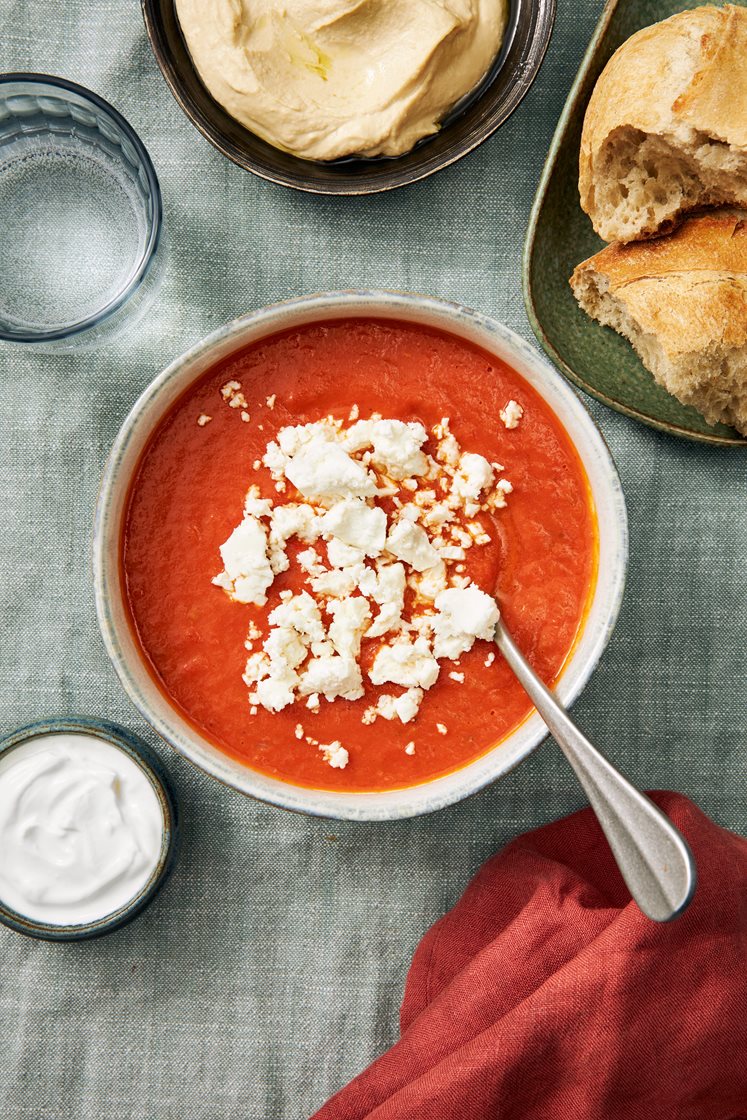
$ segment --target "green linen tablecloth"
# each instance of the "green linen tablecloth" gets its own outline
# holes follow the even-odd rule
[[[432,816],[394,824],[336,823],[296,816],[244,798],[197,772],[156,740],[118,685],[98,634],[91,588],[91,524],[98,479],[110,445],[133,400],[165,364],[221,322],[246,310],[300,293],[359,285],[414,289],[472,304],[531,338],[520,291],[520,245],[542,162],[566,94],[602,6],[599,0],[560,0],[554,37],[538,80],[515,116],[477,152],[428,181],[385,196],[335,201],[273,187],[227,162],[192,128],[175,104],[150,53],[136,0],[42,4],[40,0],[0,0],[0,70],[37,70],[67,76],[99,92],[125,114],[148,146],[163,188],[170,254],[163,293],[150,318],[131,339],[94,354],[52,357],[0,346],[0,454],[2,637],[0,648],[0,731],[49,715],[77,712],[117,720],[145,735],[167,762],[183,802],[186,841],[176,873],[151,909],[133,925],[98,942],[50,946],[0,928],[0,1115],[5,1120],[304,1118],[396,1038],[399,1001],[411,953],[426,928],[455,902],[476,867],[516,834],[581,806],[583,798],[556,746],[550,742],[509,777],[466,802]],[[629,508],[632,557],[623,609],[610,646],[574,711],[581,725],[639,785],[684,790],[721,824],[746,829],[745,560],[745,456],[736,450],[714,450],[660,435],[587,400],[618,464]]]

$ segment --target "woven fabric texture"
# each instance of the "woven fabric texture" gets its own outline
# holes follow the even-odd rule
[[[90,944],[49,945],[0,929],[0,1115],[6,1120],[171,1120],[294,1120],[308,1115],[396,1038],[403,981],[413,950],[426,928],[456,901],[475,869],[512,837],[584,804],[574,778],[552,742],[501,782],[468,801],[430,817],[393,824],[334,823],[288,814],[220,787],[158,743],[119,687],[97,631],[91,585],[91,526],[98,481],[111,442],[135,398],[164,365],[225,319],[275,300],[321,289],[374,286],[419,290],[474,305],[531,338],[520,290],[521,243],[534,191],[559,112],[601,8],[599,0],[559,0],[556,30],[539,78],[517,113],[477,152],[428,181],[387,195],[358,199],[324,199],[273,187],[227,162],[191,126],[174,103],[151,54],[136,0],[43,4],[38,0],[0,0],[0,69],[48,72],[75,79],[109,99],[133,124],[153,157],[164,195],[169,257],[163,290],[151,315],[132,336],[95,353],[51,357],[0,345],[0,610],[0,732],[49,715],[80,713],[117,720],[146,736],[169,766],[182,801],[186,838],[177,870],[155,904],[130,927]],[[583,727],[638,784],[683,790],[720,824],[745,831],[745,667],[745,456],[676,441],[587,401],[617,461],[629,507],[632,552],[624,606],[609,648],[573,712]]]

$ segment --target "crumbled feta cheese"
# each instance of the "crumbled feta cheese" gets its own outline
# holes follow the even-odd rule
[[[461,498],[470,499],[477,499],[482,491],[488,488],[492,485],[494,477],[491,465],[482,455],[470,453],[463,453],[460,458],[458,468],[454,478],[453,493]]]
[[[312,506],[307,504],[286,503],[274,507],[271,514],[270,539],[273,543],[285,542],[292,537],[296,537],[305,542],[313,543],[320,535],[321,522]]]
[[[439,560],[437,564],[426,569],[421,573],[410,578],[410,584],[421,598],[432,602],[442,590],[447,587],[446,567],[443,561]]]
[[[377,703],[374,709],[374,717],[379,716],[387,720],[392,720],[396,718],[396,711],[395,706],[396,696],[388,694],[382,694],[378,699]]]
[[[462,547],[466,549],[472,546],[473,538],[469,531],[466,531],[458,526],[452,526],[450,529],[450,537]],[[482,532],[482,528],[480,526],[478,531]]]
[[[301,741],[304,737],[304,730],[302,725],[300,723],[296,724],[294,733],[296,738]]]
[[[353,421],[358,419],[360,414],[359,407],[357,404],[353,404],[350,410],[348,417],[349,421]]]
[[[415,745],[414,741],[411,741],[405,746],[404,751],[405,753],[410,756],[414,755],[415,751]]]
[[[332,535],[348,545],[361,550],[368,556],[375,557],[382,551],[387,534],[387,516],[382,508],[369,506],[360,499],[346,499],[335,504],[322,518],[322,531]]]
[[[262,464],[269,469],[274,479],[280,478],[284,470],[287,458],[277,443],[271,442],[267,446],[264,456],[262,458]]]
[[[512,399],[507,402],[503,409],[499,410],[499,416],[506,429],[515,429],[523,416],[523,407]]]
[[[400,629],[402,624],[402,607],[395,603],[387,603],[382,605],[375,619],[367,632],[367,638],[375,638]]]
[[[421,489],[414,496],[414,502],[416,506],[425,507],[433,504],[436,500],[436,492],[432,489]]]
[[[269,541],[270,548],[269,559],[274,572],[278,574],[290,566],[285,550],[286,542],[294,536],[305,542],[313,542],[318,538],[320,521],[313,507],[307,504],[286,503],[274,507],[271,514]]]
[[[490,667],[494,662],[496,657],[495,652],[491,651],[487,656],[484,663],[486,667]]]
[[[335,537],[332,537],[327,543],[327,552],[329,563],[336,568],[344,568],[352,565],[359,564],[365,559],[365,552],[359,548],[352,547]]]
[[[257,683],[256,692],[258,701],[262,706],[271,711],[280,711],[294,702],[294,692],[299,680],[298,674],[293,670],[277,666],[275,672]]]
[[[366,621],[370,618],[370,608],[366,599],[360,596],[329,601],[326,611],[334,617],[328,631],[328,636],[337,653],[347,657],[357,658],[360,652],[361,642]]]
[[[448,731],[447,727],[441,722],[436,723],[436,728],[439,733],[443,735],[446,735]]]
[[[420,448],[427,438],[426,430],[420,423],[378,419],[359,420],[345,433],[344,444],[346,450],[353,452],[372,446],[372,461],[390,477],[397,480],[425,474],[429,463]]]
[[[337,598],[341,598],[351,594],[359,584],[361,578],[366,568],[361,562],[339,569],[335,569],[318,574],[311,579],[311,588],[317,594]]]
[[[342,439],[342,445],[345,450],[350,453],[360,452],[365,448],[371,447],[373,441],[372,437],[374,422],[371,418],[367,420],[360,420],[354,424],[344,432]]]
[[[252,651],[263,632],[251,622],[244,642],[250,654],[244,673],[251,710],[279,711],[299,700],[312,714],[320,712],[320,698],[357,700],[364,695],[362,663],[373,685],[398,684],[404,691],[399,695],[384,693],[362,713],[364,725],[379,717],[409,722],[417,717],[424,691],[437,681],[441,658],[456,658],[479,638],[491,637],[498,615],[494,601],[470,581],[466,549],[490,543],[491,536],[477,516],[505,505],[512,484],[502,477],[495,483],[492,465],[480,454],[463,453],[445,418],[432,429],[439,446],[434,458],[423,450],[428,435],[421,423],[386,420],[376,413],[361,421],[358,406],[352,406],[348,425],[330,415],[318,421],[281,428],[253,469],[266,467],[279,494],[291,483],[303,498],[289,503],[262,497],[258,485],[248,489],[243,521],[220,549],[225,568],[213,581],[234,597],[263,606],[274,577],[296,563],[307,579],[309,592],[280,591],[280,604],[270,611],[261,653]],[[296,735],[322,751],[331,765],[346,766],[349,752],[337,741],[323,745],[297,725]],[[226,382],[221,395],[233,408],[244,408],[240,382]],[[293,538],[309,546],[297,551],[286,548]],[[466,675],[452,670],[449,678],[463,684]],[[327,552],[311,546],[322,537]],[[395,510],[388,524],[387,509]]]
[[[406,635],[400,635],[392,644],[382,646],[376,655],[369,671],[369,676],[373,684],[377,685],[391,682],[406,687],[418,687],[428,690],[435,682],[439,673],[439,666],[431,651],[428,640],[423,636],[419,636],[413,641]]]
[[[398,697],[390,694],[382,694],[379,698],[375,707],[368,710],[373,713],[372,717],[363,722],[373,722],[377,715],[387,720],[399,719],[403,723],[410,722],[418,714],[424,691],[418,687],[412,687]]]
[[[322,642],[325,638],[325,631],[319,607],[313,597],[306,592],[302,591],[277,607],[269,614],[268,621],[272,625],[294,630],[305,639],[307,645],[314,643]]]
[[[404,520],[416,523],[420,518],[422,510],[416,505],[413,503],[409,502],[403,505],[400,505],[397,520]]]
[[[426,455],[419,449],[428,437],[424,426],[417,422],[406,423],[396,420],[380,420],[375,423],[372,442],[374,450],[373,461],[381,465],[392,478],[401,479],[425,474],[428,466]]]
[[[419,573],[438,564],[439,556],[431,544],[424,529],[407,520],[400,520],[392,527],[386,539],[386,549],[399,559],[407,563]]]
[[[500,615],[494,599],[472,584],[465,588],[449,588],[439,594],[435,601],[437,613],[433,620],[434,642],[433,651],[436,658],[456,658],[471,648],[476,638],[491,640]]]
[[[325,419],[307,424],[283,427],[277,434],[278,446],[288,460],[297,453],[302,446],[310,443],[333,442],[336,437],[336,426]]]
[[[266,590],[273,583],[274,575],[267,556],[267,535],[264,527],[256,517],[246,516],[219,549],[225,570],[212,581],[222,587],[238,602],[255,604],[262,607],[267,601]]]
[[[442,560],[457,561],[465,560],[465,549],[461,546],[455,546],[443,545],[437,548],[438,553]]]
[[[407,723],[414,719],[418,712],[422,701],[423,693],[422,689],[416,687],[412,687],[395,700],[395,709],[402,723]]]
[[[364,693],[360,666],[353,658],[336,654],[331,654],[312,658],[300,676],[299,691],[302,695],[320,693],[330,700],[338,696],[351,700],[359,699]]]
[[[453,468],[457,466],[461,452],[460,445],[449,429],[449,418],[443,418],[440,423],[434,426],[433,432],[439,442],[437,447],[436,458],[442,463]]]
[[[272,394],[266,398],[266,405],[270,410],[274,409],[276,400],[276,395]]]
[[[345,768],[349,760],[349,752],[336,740],[329,744],[318,744],[318,748],[323,754],[326,762],[333,768]]]
[[[432,623],[435,615],[431,612],[420,614],[413,614],[410,620],[407,628],[413,635],[425,637],[428,642],[432,644]]]
[[[277,434],[276,440],[268,443],[263,460],[264,465],[270,470],[274,480],[284,477],[285,468],[292,457],[305,445],[312,442],[322,443],[334,441],[337,433],[335,425],[325,419],[314,423],[283,427]],[[263,431],[263,425],[259,424],[258,429]]]
[[[250,420],[250,415],[246,410],[242,410],[240,414],[240,419],[241,417],[242,422],[248,423]]]
[[[252,485],[248,490],[244,500],[244,513],[249,516],[260,518],[270,517],[273,509],[273,504],[271,500],[261,498],[259,489],[256,485]]]
[[[446,502],[439,501],[432,504],[427,508],[422,511],[422,521],[425,526],[437,528],[454,520],[455,513]]]
[[[300,566],[308,573],[313,576],[321,574],[327,570],[321,561],[321,558],[313,546],[298,553],[296,559]]]
[[[307,655],[307,645],[299,634],[291,628],[281,627],[275,627],[269,634],[264,643],[263,649],[270,659],[271,663],[283,664],[290,668],[295,669],[304,661]]]
[[[379,562],[376,572],[366,567],[360,578],[359,587],[362,593],[380,606],[380,610],[367,633],[368,638],[380,637],[392,630],[399,629],[401,624],[406,580],[404,567],[401,563],[387,564]]]
[[[247,660],[242,678],[249,688],[265,676],[269,670],[269,658],[263,653],[253,653]]]
[[[339,445],[317,440],[302,446],[285,467],[285,475],[305,497],[328,501],[338,498],[372,496],[376,491],[376,480],[364,466],[351,458]]]
[[[201,427],[205,426],[207,424],[212,420],[211,416],[204,413],[201,413],[197,420],[197,425]]]
[[[241,389],[241,385],[238,381],[232,380],[225,383],[222,387],[220,391],[222,397],[229,407],[234,409],[238,408],[247,409],[248,403]]]
[[[406,580],[404,566],[400,563],[387,564],[380,561],[377,565],[376,571],[367,567],[361,577],[360,588],[363,594],[372,599],[379,605],[403,601]]]

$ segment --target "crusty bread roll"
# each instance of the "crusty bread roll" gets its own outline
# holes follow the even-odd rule
[[[747,206],[747,8],[728,5],[722,8],[708,6],[682,12],[632,35],[611,58],[597,82],[585,115],[580,151],[579,186],[582,207],[590,217],[597,233],[606,241],[631,241],[669,231],[681,213],[707,205]]]
[[[747,213],[719,210],[686,219],[672,234],[653,240],[623,245],[614,243],[577,266],[570,282],[578,302],[589,315],[628,338],[655,379],[684,404],[696,407],[709,423],[724,422],[747,436]]]

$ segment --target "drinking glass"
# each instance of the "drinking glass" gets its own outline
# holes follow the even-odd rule
[[[0,340],[55,350],[101,345],[142,316],[157,292],[162,265],[162,201],[157,177],[146,149],[126,120],[98,95],[62,78],[30,73],[0,74]]]

